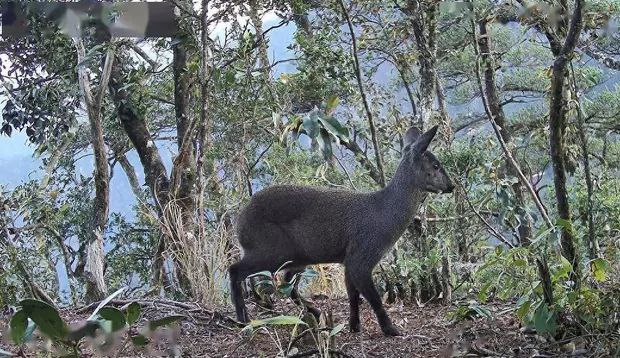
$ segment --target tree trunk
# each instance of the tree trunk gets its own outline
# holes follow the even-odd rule
[[[555,59],[552,71],[549,112],[550,139],[550,153],[553,166],[554,184],[558,215],[562,219],[561,232],[561,240],[563,256],[572,264],[571,278],[575,283],[576,287],[580,287],[580,267],[579,257],[576,247],[576,239],[573,232],[568,194],[566,186],[565,154],[564,145],[564,135],[566,127],[566,94],[567,88],[565,81],[567,74],[567,65],[576,45],[582,26],[582,16],[583,0],[576,0],[576,4],[566,39],[559,54]]]
[[[437,4],[425,4],[415,0],[408,0],[406,7],[402,9],[409,19],[414,36],[414,42],[418,52],[419,82],[419,94],[420,100],[417,113],[416,125],[422,130],[429,125],[433,115],[433,109],[437,95],[436,91],[437,79],[436,61],[437,45],[436,41],[437,29],[437,21],[436,16],[438,8]],[[409,228],[412,234],[419,242],[419,258],[423,260],[428,257],[433,245],[429,240],[427,231],[426,206],[421,205],[418,215],[418,219],[413,221]],[[437,267],[423,267],[423,273],[420,278],[421,299],[427,300],[437,296],[438,292],[446,289],[439,279]],[[442,263],[448,266],[441,268],[449,274],[449,259],[444,252]]]
[[[435,99],[435,89],[437,76],[436,69],[436,61],[437,45],[436,41],[437,31],[437,21],[436,17],[438,6],[434,3],[426,5],[416,0],[408,0],[406,11],[409,16],[414,36],[416,48],[418,52],[418,62],[420,78],[419,82],[420,98],[418,124],[421,130],[428,124],[432,116],[432,112]]]
[[[181,15],[180,9],[176,6],[175,11],[176,21],[179,29],[175,45],[173,45],[173,60],[172,64],[174,88],[174,96],[178,154],[174,160],[170,179],[172,196],[174,200],[170,204],[179,205],[182,227],[169,228],[182,242],[188,234],[194,235],[196,226],[195,216],[196,204],[196,196],[195,192],[196,184],[195,146],[197,122],[191,114],[191,90],[190,79],[192,75],[188,70],[189,49],[191,40],[190,31],[192,30]],[[190,283],[181,263],[176,259],[177,255],[173,255],[175,264],[175,273],[179,281],[182,291],[190,293]],[[180,5],[184,8],[191,8],[192,1],[181,1]],[[176,252],[184,248],[177,247],[175,238],[170,249]],[[171,220],[166,222],[173,223],[177,221]]]
[[[144,171],[146,184],[147,184],[158,209],[158,214],[162,214],[169,201],[169,194],[170,184],[163,161],[148,129],[146,121],[142,115],[135,110],[131,96],[124,86],[126,79],[122,56],[118,54],[112,67],[109,86],[113,101],[117,110],[118,118],[135,149],[138,153]],[[171,286],[166,281],[168,276],[165,274],[163,253],[165,249],[165,242],[162,234],[153,261],[153,282],[156,284],[163,281],[165,287]]]
[[[195,135],[195,127],[192,122],[190,95],[191,88],[190,83],[191,74],[188,70],[188,59],[191,36],[188,34],[191,30],[182,17],[177,6],[176,11],[176,20],[179,31],[175,39],[176,43],[173,47],[173,59],[172,64],[174,88],[174,101],[177,135],[178,154],[174,161],[174,166],[171,179],[175,202],[181,206],[184,225],[187,232],[192,232],[194,225],[195,196],[194,192],[196,176],[195,165],[195,156],[193,143]],[[181,5],[185,8],[190,8],[191,2],[181,0]]]
[[[95,185],[95,197],[93,203],[93,215],[90,230],[91,236],[86,244],[84,267],[82,274],[86,281],[86,299],[92,301],[103,299],[107,292],[104,276],[105,258],[103,237],[108,218],[109,208],[109,184],[110,178],[101,118],[101,110],[103,98],[110,76],[110,72],[113,65],[115,49],[112,43],[107,52],[101,77],[101,82],[94,96],[93,95],[89,78],[85,65],[78,65],[78,79],[85,103],[90,126],[91,137],[95,161],[94,179]],[[83,63],[86,56],[84,47],[81,39],[75,41],[78,57],[78,62]]]

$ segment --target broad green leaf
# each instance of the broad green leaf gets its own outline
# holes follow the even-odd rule
[[[139,347],[144,346],[148,344],[148,340],[144,335],[140,334],[137,335],[132,337],[131,338],[132,342],[134,345]]]
[[[25,311],[21,310],[14,314],[10,321],[10,333],[12,341],[17,345],[24,343],[24,338],[28,324],[28,316]]]
[[[608,263],[605,259],[601,258],[597,258],[591,261],[591,267],[594,278],[598,281],[601,282],[606,280],[606,274],[608,267]]]
[[[306,133],[310,138],[316,138],[319,134],[320,127],[319,124],[319,118],[317,110],[313,110],[310,114],[305,116],[303,120],[302,126]]]
[[[338,334],[345,326],[345,324],[340,324],[336,326],[330,331],[330,332],[329,336],[332,337]]]
[[[349,133],[347,128],[346,128],[339,123],[337,119],[332,116],[325,116],[321,115],[323,116],[319,116],[319,120],[325,129],[337,139],[343,142],[348,142]]]
[[[572,270],[572,265],[564,256],[560,255],[560,260],[561,264],[557,271],[552,275],[554,280],[558,280],[564,278],[568,278],[569,274]]]
[[[131,325],[138,321],[139,318],[141,313],[141,306],[137,302],[133,302],[127,307],[126,314],[126,321],[128,325]]]
[[[488,297],[488,292],[491,286],[494,282],[490,280],[484,284],[481,288],[479,293],[478,294],[478,299],[483,302],[483,303],[487,301]]]
[[[127,287],[123,287],[121,288],[110,295],[102,301],[100,303],[95,310],[87,320],[94,320],[99,310],[106,305],[113,299],[119,295],[124,291],[128,288]]]
[[[160,327],[167,326],[185,318],[185,316],[181,315],[172,315],[167,317],[166,317],[156,320],[150,321],[149,324],[149,329],[152,331]]]
[[[529,312],[531,305],[531,301],[528,300],[519,305],[517,311],[516,309],[516,313],[519,318],[519,319],[524,320],[526,316]]]
[[[20,302],[20,305],[29,318],[33,320],[41,332],[50,338],[55,339],[62,339],[67,335],[68,329],[58,312],[54,307],[42,301],[31,299],[27,299]]]
[[[534,323],[537,333],[541,334],[544,333],[549,333],[553,334],[557,327],[555,320],[555,315],[549,311],[547,306],[545,303],[541,303],[534,313],[534,318],[533,316]]]
[[[104,307],[99,310],[99,316],[106,320],[110,321],[112,325],[111,328],[113,332],[117,331],[125,327],[126,323],[125,315],[121,311],[116,308],[112,307]]]

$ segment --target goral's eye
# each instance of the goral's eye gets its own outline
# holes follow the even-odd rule
[[[433,166],[435,170],[438,170],[439,169],[439,165],[438,164],[434,164],[434,166]]]

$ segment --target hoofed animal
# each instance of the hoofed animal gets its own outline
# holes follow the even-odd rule
[[[360,294],[369,302],[385,335],[395,336],[400,334],[387,315],[372,279],[372,270],[403,233],[420,207],[428,192],[439,193],[451,193],[455,187],[435,156],[426,150],[437,131],[437,125],[423,134],[417,128],[411,127],[405,135],[405,145],[401,161],[392,179],[386,187],[378,191],[365,193],[300,186],[284,185],[270,187],[256,193],[240,214],[237,223],[238,239],[243,251],[243,258],[229,268],[232,298],[238,320],[246,323],[249,319],[242,295],[241,284],[249,274],[265,270],[273,271],[288,261],[286,280],[290,280],[295,273],[300,272],[308,265],[323,263],[342,263],[345,268],[345,282],[350,305],[349,325],[352,332],[358,332],[360,328],[359,310]],[[290,296],[298,303],[302,300],[295,289]],[[316,315],[319,311],[309,306],[311,312]]]

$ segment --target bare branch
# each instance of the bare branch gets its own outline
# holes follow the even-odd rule
[[[384,187],[386,183],[382,159],[373,116],[366,95],[363,84],[358,54],[357,41],[352,23],[347,10],[344,4],[343,0],[338,0],[349,29],[352,42],[352,54],[354,62],[354,69],[358,86],[368,121],[376,160],[376,165],[379,177],[379,183],[381,187]]]

